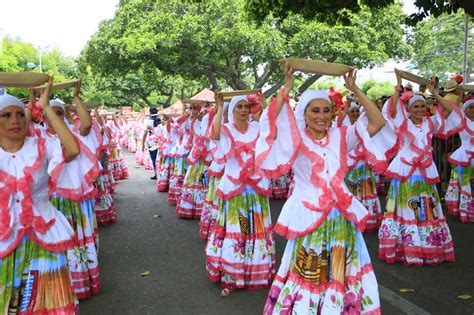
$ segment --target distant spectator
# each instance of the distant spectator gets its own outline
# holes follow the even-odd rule
[[[444,92],[447,94],[444,97],[444,99],[446,99],[452,102],[456,102],[457,103],[459,95],[459,92],[457,91],[459,86],[457,82],[454,80],[448,80],[444,88]]]
[[[455,81],[458,83],[456,84],[461,84],[464,80],[463,76],[462,75],[458,73],[459,74],[457,74],[453,77],[450,79]]]
[[[422,84],[420,86],[419,84],[419,89],[418,94],[426,97],[426,89],[427,89],[426,85]]]

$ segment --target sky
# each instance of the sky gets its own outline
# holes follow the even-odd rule
[[[24,41],[31,42],[34,46],[46,49],[59,48],[65,55],[77,57],[90,38],[97,30],[101,20],[113,18],[119,0],[0,0],[0,38],[6,35],[20,38]],[[364,69],[359,72],[359,82],[371,78],[378,80],[395,80],[393,74],[385,71],[393,70],[395,66],[406,70],[406,63],[397,63],[389,60],[383,67],[372,69]],[[403,0],[405,13],[409,14],[415,11],[412,0]]]
[[[99,22],[104,19],[109,19],[113,17],[117,7],[119,0],[0,0],[0,38],[6,35],[13,37],[18,37],[25,41],[30,42],[37,47],[59,48],[64,54],[72,56],[78,56],[89,39],[98,29]]]

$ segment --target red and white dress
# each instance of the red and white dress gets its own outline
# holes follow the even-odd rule
[[[389,263],[402,262],[408,265],[421,265],[425,264],[434,265],[444,262],[454,262],[455,256],[452,237],[443,212],[437,189],[435,184],[440,181],[432,153],[432,137],[436,135],[445,137],[457,132],[462,122],[459,109],[455,106],[447,118],[438,111],[434,116],[424,117],[420,125],[415,125],[409,117],[405,106],[399,101],[396,105],[396,116],[391,120],[397,129],[397,133],[401,142],[398,152],[390,164],[384,175],[391,179],[387,198],[386,209],[379,232],[379,258]],[[394,105],[389,99],[389,112]]]
[[[451,175],[445,197],[445,201],[450,214],[458,216],[462,223],[474,223],[474,210],[472,181],[474,177],[474,121],[468,118],[465,114],[467,107],[474,104],[473,100],[465,102],[462,110],[463,118],[463,128],[459,133],[461,141],[461,145],[456,151],[452,153],[448,159],[452,166]]]
[[[324,138],[318,141],[313,139],[306,129],[304,114],[306,106],[314,99],[329,99],[326,92],[308,90],[302,95],[295,114],[287,101],[277,117],[276,100],[264,111],[260,120],[261,131],[256,150],[256,168],[269,177],[278,177],[292,169],[295,186],[292,194],[284,205],[277,222],[274,231],[288,239],[280,267],[270,290],[264,310],[264,314],[336,314],[340,313],[369,314],[380,314],[380,304],[377,283],[368,251],[361,233],[365,228],[366,222],[370,215],[363,205],[350,192],[343,181],[348,170],[347,153],[356,148],[360,141],[372,149],[371,155],[374,161],[382,165],[386,163],[385,154],[397,141],[392,128],[388,124],[375,136],[371,138],[362,123],[346,127],[328,129]]]

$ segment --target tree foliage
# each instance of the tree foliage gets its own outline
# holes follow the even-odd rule
[[[251,17],[258,21],[262,21],[270,14],[283,18],[287,17],[291,13],[297,13],[310,20],[315,19],[333,24],[337,22],[342,22],[346,24],[350,22],[350,18],[347,14],[347,11],[358,12],[367,7],[374,12],[388,7],[397,2],[394,0],[316,0],[311,1],[305,0],[246,0],[246,9]],[[406,19],[407,22],[414,25],[427,17],[432,16],[437,17],[444,13],[450,14],[457,12],[458,9],[463,8],[472,15],[474,15],[474,8],[471,0],[415,0],[414,5],[418,10]]]
[[[139,76],[143,81],[138,81],[137,87],[147,93],[153,89],[162,95],[169,95],[170,89],[179,90],[196,83],[210,86],[215,89],[235,89],[264,88],[267,95],[274,93],[282,83],[282,72],[278,60],[291,56],[343,63],[360,67],[370,67],[381,64],[391,58],[397,59],[407,57],[411,51],[405,41],[402,26],[404,16],[399,5],[391,5],[382,12],[373,12],[364,7],[356,13],[348,10],[343,10],[351,23],[330,25],[322,21],[308,21],[298,14],[290,14],[284,18],[274,18],[271,14],[259,23],[249,20],[245,8],[246,2],[242,0],[231,1],[215,0],[196,2],[145,0],[126,1],[122,0],[115,17],[102,23],[98,33],[92,37],[81,56],[81,64],[85,67],[89,66],[94,76],[99,76],[110,83],[122,80],[128,81],[130,76]],[[304,90],[319,77],[301,76],[304,82],[299,90]],[[138,95],[140,91],[123,89],[119,83],[116,88],[129,96]],[[153,75],[145,77],[147,72]]]
[[[0,50],[0,71],[12,72],[39,71],[39,57],[38,50],[30,43],[17,39],[11,38],[7,36],[2,40]],[[74,58],[63,55],[59,49],[51,49],[42,52],[42,68],[44,72],[54,76],[54,82],[60,82],[69,79],[78,78],[79,74],[76,63]],[[27,89],[8,89],[8,92],[19,97],[27,97],[28,93]],[[70,91],[57,91],[54,96],[58,97],[67,101],[71,100]],[[30,64],[34,68],[29,68]]]
[[[421,22],[416,26],[410,41],[414,49],[414,53],[412,59],[413,67],[419,70],[422,75],[428,77],[432,75],[437,75],[443,82],[447,75],[462,71],[463,66],[464,36],[464,14],[462,11],[455,14],[447,15],[443,15],[437,18],[431,18]],[[468,73],[472,72],[474,65],[474,45],[473,41],[474,33],[469,31],[468,56]],[[474,19],[470,18],[470,24],[474,23]]]

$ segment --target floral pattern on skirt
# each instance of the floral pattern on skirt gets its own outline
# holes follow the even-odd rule
[[[382,212],[379,197],[377,191],[375,174],[364,162],[348,172],[345,181],[349,190],[365,207],[369,213],[369,217],[366,222],[366,228],[364,232],[369,232],[378,230],[382,220]]]
[[[269,287],[275,273],[275,249],[268,198],[258,194],[252,188],[246,188],[241,195],[232,198],[228,201],[221,200],[216,223],[210,234],[206,247],[206,269],[211,282],[220,282],[222,287],[228,287],[246,289],[260,289]]]
[[[47,251],[37,245],[26,236],[24,237],[12,253],[0,260],[0,313],[5,314],[78,314],[78,304],[71,285],[66,255],[65,253],[55,253]]]
[[[216,193],[216,190],[219,183],[221,177],[217,177],[212,176],[209,181],[209,187],[205,199],[201,216],[199,226],[199,236],[207,241],[209,235],[216,223],[216,219],[219,213],[219,198]]]
[[[463,166],[453,165],[450,179],[446,193],[445,200],[449,213],[453,215],[459,216],[461,223],[474,223],[474,205],[472,195],[472,186],[474,178],[474,166],[465,167]]]
[[[271,178],[272,191],[272,195],[273,199],[285,199],[288,197],[288,193],[290,182],[290,174],[286,174],[278,178],[272,179]]]
[[[185,175],[188,167],[186,157],[175,157],[174,159],[172,172],[171,170],[169,180],[168,199],[168,203],[172,205],[177,204],[180,198],[181,188],[183,184]]]
[[[107,178],[105,175],[100,175],[94,182],[94,186],[98,193],[95,198],[94,207],[97,221],[100,226],[108,225],[114,223],[116,220],[116,211],[112,194],[106,186]]]
[[[362,235],[352,222],[347,221],[338,210],[333,209],[326,219],[317,229],[304,236],[289,240],[287,243],[279,270],[270,290],[264,309],[264,314],[380,314],[380,305],[377,281],[371,265],[370,257]]]
[[[173,163],[172,163],[174,159],[168,156],[163,156],[161,159],[159,168],[156,169],[159,170],[157,179],[156,183],[156,187],[158,192],[164,192],[168,191],[169,186],[169,182],[170,172],[173,167]]]
[[[93,200],[78,202],[61,197],[53,196],[50,200],[53,205],[66,217],[71,226],[74,230],[77,238],[77,242],[74,248],[67,250],[67,260],[71,278],[71,282],[74,292],[79,299],[84,299],[88,298],[93,294],[99,293],[100,286],[98,258],[95,227],[97,226],[94,210]]]
[[[425,264],[434,265],[444,262],[454,262],[455,256],[453,243],[450,231],[443,213],[438,193],[435,185],[425,183],[424,178],[420,175],[414,175],[404,182],[392,179],[388,193],[386,209],[379,232],[379,258],[389,263],[402,262],[408,265],[421,265]]]
[[[201,159],[196,165],[192,165],[188,167],[181,190],[181,194],[176,207],[176,213],[180,218],[200,219],[207,190],[207,186],[206,179],[208,166]]]

